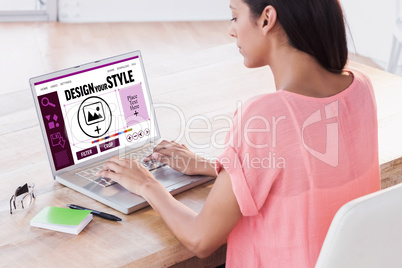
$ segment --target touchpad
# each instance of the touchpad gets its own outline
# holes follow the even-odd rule
[[[190,176],[178,172],[167,166],[163,166],[163,167],[157,169],[152,172],[155,178],[165,186],[166,188],[171,186],[177,183],[181,182],[190,178]]]

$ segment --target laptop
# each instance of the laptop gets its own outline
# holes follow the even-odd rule
[[[136,159],[140,161],[152,152],[153,148],[159,141],[160,135],[140,50],[36,77],[30,79],[30,84],[49,161],[54,180],[117,210],[123,213],[128,214],[149,205],[143,198],[130,192],[117,183],[107,178],[102,178],[95,175],[109,158],[116,155],[129,159]],[[163,164],[156,162],[141,163],[147,167],[160,182],[174,195],[214,179],[206,176],[188,176],[180,173]]]

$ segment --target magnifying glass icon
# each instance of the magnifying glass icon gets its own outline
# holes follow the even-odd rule
[[[53,107],[55,107],[55,104],[51,103],[47,97],[43,97],[45,98],[42,98],[41,103],[43,106],[47,106],[49,105]]]

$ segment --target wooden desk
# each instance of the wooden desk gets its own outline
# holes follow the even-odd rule
[[[179,243],[152,209],[147,208],[130,215],[124,215],[53,181],[32,101],[30,90],[26,89],[4,95],[0,100],[0,182],[0,264],[7,266],[17,265],[60,267],[115,267],[119,266],[142,267],[165,267],[174,265],[178,267],[211,266],[218,264],[224,260],[225,247],[222,248],[210,258],[201,261]],[[246,69],[235,45],[226,45],[161,62],[147,62],[147,55],[144,55],[151,89],[162,134],[167,139],[174,139],[187,144],[201,154],[216,156],[222,151],[221,145],[226,133],[218,131],[229,126],[221,115],[231,116],[239,103],[254,95],[274,91],[274,83],[268,68]],[[394,184],[402,179],[395,170],[402,169],[402,132],[401,125],[402,78],[356,63],[350,63],[355,67],[360,68],[370,76],[376,90],[380,131],[380,157],[384,187]],[[112,222],[96,218],[77,236],[29,227],[29,220],[46,205],[63,206],[69,203],[85,204],[89,207],[114,214],[122,218],[123,222]],[[34,204],[27,210],[21,210],[12,215],[9,214],[9,199],[17,186],[30,181],[35,182],[37,198]],[[205,199],[211,188],[212,182],[178,195],[177,199],[196,211],[200,211]],[[196,127],[206,129],[200,133],[190,132]]]

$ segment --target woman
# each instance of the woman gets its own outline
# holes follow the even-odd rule
[[[233,16],[230,34],[235,37],[246,66],[251,68],[269,65],[274,76],[277,89],[275,93],[254,97],[245,103],[235,114],[234,125],[228,136],[228,146],[216,166],[195,155],[184,146],[173,142],[162,141],[147,160],[152,158],[168,164],[173,168],[188,174],[201,174],[218,176],[201,212],[197,214],[175,200],[153,177],[143,166],[113,157],[104,167],[100,175],[112,178],[134,193],[142,195],[160,215],[178,239],[199,257],[206,257],[227,241],[227,265],[239,267],[314,267],[331,221],[337,211],[345,202],[380,189],[378,155],[376,109],[372,86],[368,78],[357,71],[345,69],[347,49],[344,22],[341,8],[338,0],[230,0],[230,6]],[[278,160],[274,166],[266,159],[273,156]],[[187,169],[179,163],[191,163]]]

